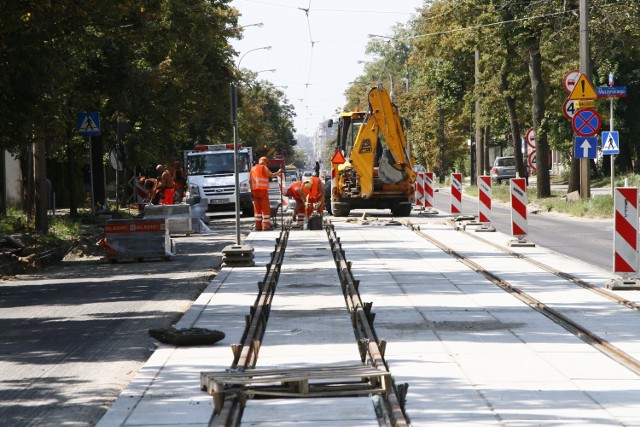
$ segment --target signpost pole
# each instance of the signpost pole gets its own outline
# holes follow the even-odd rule
[[[591,68],[589,52],[589,29],[588,24],[589,20],[588,7],[588,0],[579,0],[579,48],[580,70],[590,81],[591,73]],[[586,199],[590,198],[590,161],[587,157],[580,159],[580,195],[581,199]]]
[[[611,187],[611,194],[613,198],[614,196],[614,173],[614,154],[611,154],[610,159],[610,165]],[[613,132],[614,130],[613,103],[613,98],[610,98],[610,131]]]
[[[93,161],[92,156],[92,139],[91,135],[88,136],[89,151],[89,155],[90,177],[90,182],[91,190],[90,195],[91,207],[92,215],[95,216],[95,206],[94,183]]]

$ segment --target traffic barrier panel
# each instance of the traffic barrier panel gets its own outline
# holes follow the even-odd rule
[[[416,179],[414,187],[415,198],[415,202],[416,206],[421,207],[425,207],[425,190],[424,192],[425,172],[416,172]]]
[[[105,252],[105,259],[111,262],[124,259],[140,261],[150,258],[160,258],[166,260],[173,256],[173,243],[169,235],[166,219],[128,219],[126,220],[110,220],[106,221],[104,238],[98,244]]]
[[[451,173],[451,181],[450,214],[461,214],[462,197],[462,173]]]
[[[434,208],[435,204],[434,197],[434,172],[425,172],[424,177],[424,184],[425,198],[424,200],[426,208]]]
[[[616,187],[614,195],[614,206],[615,210],[614,227],[615,231],[614,246],[614,273],[627,277],[637,273],[638,257],[638,188],[634,187],[628,187],[620,188]]]
[[[149,219],[167,219],[167,228],[170,235],[183,234],[188,236],[193,232],[191,206],[186,204],[174,204],[170,205],[146,205],[144,208],[144,218]]]
[[[512,235],[520,240],[522,240],[528,234],[527,212],[526,208],[527,204],[526,189],[526,178],[512,178],[510,182],[511,218],[511,223]]]
[[[492,217],[492,185],[490,176],[479,176],[478,179],[479,196],[478,200],[479,208],[478,222],[482,224],[490,224]]]

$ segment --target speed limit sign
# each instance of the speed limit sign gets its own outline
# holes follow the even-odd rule
[[[575,115],[577,111],[577,110],[575,106],[575,100],[572,100],[568,98],[564,101],[563,106],[563,113],[567,119],[572,120]]]

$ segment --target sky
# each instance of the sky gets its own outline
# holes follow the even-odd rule
[[[258,80],[267,80],[284,91],[290,104],[294,106],[296,114],[294,121],[296,134],[313,135],[319,124],[335,117],[345,103],[344,91],[363,71],[364,65],[357,61],[370,61],[376,58],[365,55],[365,48],[369,39],[368,34],[393,35],[392,27],[398,23],[405,24],[423,4],[423,0],[248,0],[232,0],[231,5],[240,11],[239,25],[245,27],[242,40],[232,40],[232,45],[238,53],[235,64],[258,73]]]

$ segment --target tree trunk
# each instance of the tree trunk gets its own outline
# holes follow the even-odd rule
[[[540,45],[540,38],[538,34],[535,34],[530,37],[529,52],[529,73],[531,82],[532,98],[532,119],[535,132],[536,158],[537,194],[537,198],[546,198],[551,196],[549,170],[550,166],[549,157],[549,150],[546,130],[543,121],[545,113],[544,94],[544,88],[542,76]]]
[[[522,153],[520,127],[517,115],[516,99],[512,97],[507,97],[506,101],[509,117],[509,121],[512,139],[512,143],[514,148],[514,153],[516,161],[516,167],[520,177],[524,177],[527,176],[526,165],[526,159],[523,159]]]
[[[103,146],[102,135],[91,137],[91,161],[93,177],[93,186],[92,190],[94,195],[94,209],[96,205],[104,206],[106,199],[105,186],[104,184],[105,180],[103,164]]]
[[[21,187],[22,193],[22,209],[26,217],[27,223],[30,223],[33,218],[34,212],[34,201],[35,195],[33,161],[33,145],[27,143],[22,148],[20,156],[20,164],[22,183]]]
[[[506,36],[503,40],[506,50],[505,64],[502,68],[500,77],[501,79],[500,90],[505,98],[509,117],[509,121],[516,164],[516,169],[520,177],[527,176],[526,164],[527,158],[523,159],[522,153],[520,127],[517,114],[517,103],[514,97],[506,95],[509,89],[508,77],[510,70],[513,70],[512,59],[516,57],[515,49],[513,45]]]
[[[43,234],[48,234],[48,226],[47,211],[51,201],[50,197],[51,189],[50,185],[47,185],[46,166],[46,150],[45,137],[40,133],[36,133],[36,140],[33,145],[33,149],[35,180],[35,192],[36,196],[35,205],[35,227],[37,231]]]

